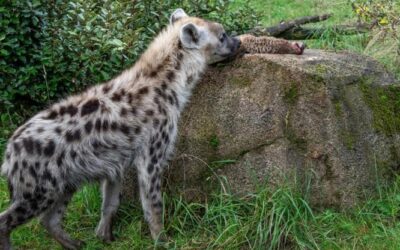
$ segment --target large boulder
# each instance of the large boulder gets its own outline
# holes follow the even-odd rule
[[[367,57],[348,53],[334,53],[317,50],[306,50],[303,56],[289,55],[248,55],[222,66],[210,67],[194,91],[192,98],[181,119],[176,154],[166,174],[166,185],[169,192],[181,194],[188,199],[202,200],[215,188],[224,188],[238,194],[245,194],[265,185],[275,187],[284,182],[296,182],[300,189],[307,190],[314,206],[350,206],[373,192],[377,182],[388,177],[392,171],[396,171],[400,163],[400,91],[391,75],[377,62]],[[124,189],[131,194],[137,183],[128,180]]]

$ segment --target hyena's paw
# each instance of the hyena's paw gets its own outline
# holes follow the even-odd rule
[[[304,50],[306,47],[306,45],[302,42],[292,42],[291,44],[294,51],[294,54],[300,55],[303,54]]]
[[[106,225],[100,225],[96,230],[96,236],[100,239],[105,243],[109,244],[114,241],[115,241],[115,238],[112,232],[112,230],[110,226]]]

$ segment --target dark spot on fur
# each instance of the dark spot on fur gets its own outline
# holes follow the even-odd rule
[[[151,182],[153,186],[157,180],[157,176],[155,175],[151,178]]]
[[[156,87],[155,86],[154,90],[156,93],[158,95],[164,99],[165,101],[166,99],[166,95],[160,88]]]
[[[55,132],[60,135],[62,132],[61,128],[58,126],[54,129]]]
[[[43,172],[42,177],[44,180],[49,181],[53,178],[49,170],[47,169],[46,168]]]
[[[159,113],[165,116],[167,115],[167,113],[165,109],[163,107],[159,106],[158,111]]]
[[[76,158],[77,154],[75,150],[71,149],[70,154],[70,155],[73,160]]]
[[[24,138],[22,141],[22,143],[25,149],[28,154],[33,154],[34,144],[33,140],[31,139],[33,138]]]
[[[157,164],[158,162],[158,160],[156,156],[154,155],[151,160],[152,165],[153,164]]]
[[[103,131],[107,131],[109,128],[109,124],[108,120],[104,120],[102,124],[102,127]]]
[[[42,118],[47,119],[51,120],[54,119],[55,119],[58,115],[57,111],[53,110],[51,110],[48,114],[48,115]]]
[[[78,108],[72,105],[68,105],[66,109],[66,113],[68,114],[72,117],[73,116],[78,112]]]
[[[133,99],[133,94],[129,92],[127,95],[127,101],[129,104],[132,103]]]
[[[149,174],[153,174],[152,173],[154,170],[154,165],[153,164],[149,164],[147,169]]]
[[[39,127],[38,129],[37,127],[37,133],[39,133],[39,134],[43,132],[44,130],[44,128],[43,127]]]
[[[171,94],[172,94],[175,101],[175,105],[179,108],[180,105],[179,102],[176,92],[173,90],[171,90]]]
[[[107,94],[111,89],[112,88],[108,85],[104,85],[102,89],[104,94]]]
[[[137,115],[137,108],[136,107],[132,107],[130,111],[133,115]]]
[[[98,149],[101,145],[100,141],[96,139],[92,141],[91,144],[94,149]]]
[[[191,84],[193,82],[194,78],[192,75],[189,75],[187,79],[188,84]]]
[[[153,155],[155,150],[153,146],[151,146],[149,150],[150,155],[152,156]]]
[[[153,78],[157,76],[158,72],[155,70],[154,70],[150,72],[149,76]]]
[[[122,107],[120,111],[120,116],[125,117],[127,114],[127,109],[124,107]]]
[[[159,201],[155,203],[152,205],[156,208],[162,208],[162,206],[163,206],[161,201]]]
[[[163,82],[161,85],[162,90],[165,91],[166,91],[168,87],[166,83],[167,82]]]
[[[14,142],[13,145],[14,151],[18,154],[19,154],[21,150],[19,144],[16,142]]]
[[[180,52],[177,54],[177,58],[179,62],[180,61],[184,58],[182,57],[184,56],[182,52]]]
[[[120,127],[120,131],[126,135],[129,135],[130,131],[130,128],[125,124],[121,124]]]
[[[170,95],[168,95],[168,100],[171,105],[174,105],[174,98]]]
[[[16,207],[15,211],[20,214],[24,214],[28,211],[24,208],[25,207],[20,206]]]
[[[149,109],[151,110],[146,110],[145,113],[147,116],[153,116],[154,114],[154,110],[153,110]]]
[[[134,131],[136,135],[137,133],[137,135],[141,133],[141,127],[140,126],[136,126],[135,130]]]
[[[40,162],[36,161],[34,165],[36,170],[39,170],[40,166]]]
[[[168,71],[167,74],[167,78],[170,82],[174,80],[175,76],[175,73],[172,71]]]
[[[72,131],[70,130],[66,132],[65,137],[67,142],[79,141],[81,137],[80,130],[78,129],[74,131]]]
[[[175,65],[175,70],[178,71],[181,69],[181,65],[180,61],[177,61]]]
[[[18,162],[15,162],[13,166],[13,168],[11,172],[11,176],[15,175],[15,174],[18,170],[19,169],[19,165]]]
[[[25,182],[25,179],[23,175],[20,175],[19,179],[20,183],[24,184],[23,183]]]
[[[100,106],[100,101],[97,99],[93,99],[88,101],[84,104],[83,105],[81,109],[81,116],[84,116],[92,113],[98,110]]]
[[[25,160],[23,160],[22,163],[23,168],[27,168],[27,161]]]
[[[32,194],[28,192],[23,192],[23,198],[26,200],[30,200],[32,198]]]
[[[118,126],[117,121],[116,123],[115,121],[111,123],[111,130],[113,131],[117,130]]]
[[[101,127],[102,125],[101,120],[102,119],[98,118],[95,123],[95,128],[99,133],[101,131]]]
[[[62,106],[60,106],[59,114],[62,116],[66,113],[66,107]]]
[[[149,90],[148,87],[143,87],[139,89],[138,93],[139,95],[143,95],[148,94]]]
[[[90,133],[93,127],[92,121],[87,121],[87,122],[84,127],[85,127],[85,130],[87,134],[91,134]]]
[[[155,145],[156,148],[159,149],[160,149],[162,144],[161,141],[158,141]]]
[[[148,118],[146,117],[142,119],[142,123],[147,124],[148,122]]]
[[[42,143],[38,140],[34,140],[34,146],[37,154],[40,156],[42,152]]]
[[[57,163],[58,167],[61,167],[62,166],[65,155],[65,153],[63,150],[57,158]]]
[[[67,124],[72,125],[76,125],[79,123],[75,120],[71,120],[67,122],[69,123]]]
[[[36,180],[38,179],[37,173],[36,172],[33,166],[30,166],[29,168],[29,172],[32,177]]]
[[[55,144],[53,140],[50,140],[47,145],[44,149],[43,152],[45,156],[50,157],[54,154],[55,150]]]
[[[120,94],[118,93],[114,93],[111,99],[113,101],[117,102],[121,101],[122,98]]]
[[[154,118],[153,122],[153,126],[155,130],[160,124],[160,120],[156,118]]]

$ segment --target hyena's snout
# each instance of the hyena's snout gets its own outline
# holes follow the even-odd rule
[[[231,53],[234,54],[236,54],[240,47],[241,43],[241,42],[238,38],[234,37],[232,37],[231,40],[232,41],[231,44],[232,42],[230,49],[231,49]]]
[[[229,37],[228,39],[228,43],[229,55],[227,56],[232,56],[236,55],[239,50],[241,43],[241,42],[238,38],[234,37]]]

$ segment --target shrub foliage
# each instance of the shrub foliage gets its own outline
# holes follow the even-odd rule
[[[204,0],[180,1],[174,0],[160,1],[106,0],[102,1],[92,0],[73,0],[69,1],[55,0],[5,0],[0,2],[0,126],[9,127],[11,120],[18,124],[33,112],[47,104],[66,95],[80,91],[90,85],[106,81],[134,62],[146,47],[155,34],[167,24],[170,13],[176,8],[183,7],[189,14],[207,18],[218,21],[224,24],[228,31],[236,31],[240,32],[256,25],[257,15],[250,7],[245,6],[235,11],[230,9],[230,1],[208,1]],[[11,129],[0,133],[0,137],[5,137],[4,133],[9,133]]]

